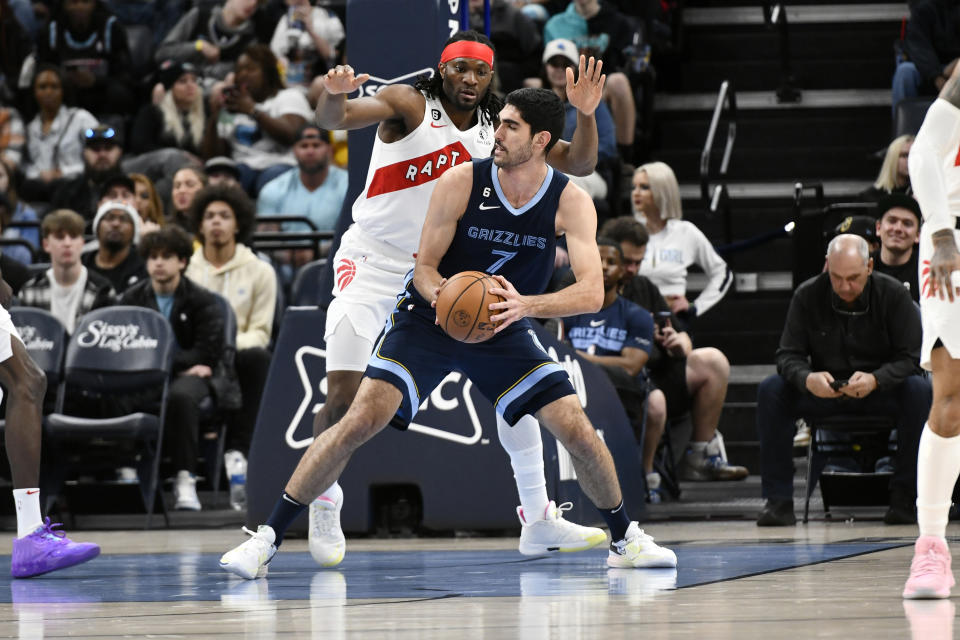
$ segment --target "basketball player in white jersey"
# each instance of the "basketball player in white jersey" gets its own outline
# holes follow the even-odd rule
[[[455,33],[446,44],[435,76],[414,86],[390,85],[371,97],[345,99],[369,78],[368,74],[356,75],[348,65],[329,70],[317,108],[317,121],[323,127],[336,130],[378,125],[364,189],[353,205],[353,224],[344,235],[334,261],[334,299],[327,312],[325,333],[328,392],[326,403],[314,420],[314,436],[336,423],[345,413],[356,394],[374,344],[401,291],[405,274],[412,268],[429,201],[437,179],[448,169],[470,159],[490,157],[500,100],[488,90],[493,76],[493,45],[484,35],[471,31]],[[576,525],[563,519],[561,510],[547,498],[539,423],[530,415],[511,428],[498,415],[498,431],[502,445],[510,456],[520,496],[521,554],[536,555],[552,551],[579,551],[606,541],[603,530]],[[547,158],[560,171],[586,176],[596,166],[598,137],[593,113],[601,98],[604,82],[600,63],[581,57],[577,82],[572,69],[568,69],[567,99],[578,109],[577,127],[571,143],[559,142]],[[339,522],[344,493],[336,482],[310,504],[309,548],[313,557],[321,566],[334,566],[342,560],[346,543]]]
[[[916,542],[910,575],[903,592],[903,598],[947,598],[955,581],[951,569],[951,558],[945,538],[952,492],[960,471],[960,285],[960,257],[956,232],[960,210],[960,65],[958,65],[929,110],[910,152],[909,167],[912,185],[924,217],[920,242],[920,296],[923,332],[921,366],[933,372],[933,400],[928,421],[921,436],[918,454],[917,485],[917,515],[920,535]]]

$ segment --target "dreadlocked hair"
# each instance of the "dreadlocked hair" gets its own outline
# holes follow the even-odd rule
[[[477,104],[478,113],[488,122],[493,123],[503,106],[503,100],[492,91],[491,87],[488,86],[487,92]],[[419,77],[414,84],[414,88],[425,93],[428,97],[436,99],[443,95],[443,79],[439,72],[435,71],[431,76],[424,75]],[[455,32],[444,44],[444,48],[450,44],[460,41],[469,41],[481,43],[491,48],[494,52],[494,59],[496,59],[496,51],[492,41],[483,34],[473,30]]]

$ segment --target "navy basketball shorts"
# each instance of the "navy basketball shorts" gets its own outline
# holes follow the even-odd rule
[[[403,429],[412,421],[421,404],[449,372],[456,370],[466,375],[511,426],[526,414],[532,414],[556,399],[576,393],[567,374],[547,353],[526,321],[515,323],[486,342],[474,344],[461,343],[448,336],[433,320],[433,310],[418,310],[397,309],[390,317],[368,363],[365,376],[386,381],[401,391],[403,400],[391,425]]]

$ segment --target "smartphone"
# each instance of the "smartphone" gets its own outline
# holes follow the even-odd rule
[[[661,330],[666,327],[670,325],[670,320],[673,312],[667,311],[659,311],[654,314],[654,321],[656,326]]]
[[[848,379],[841,379],[839,380],[835,380],[830,383],[831,388],[836,391],[848,384]]]

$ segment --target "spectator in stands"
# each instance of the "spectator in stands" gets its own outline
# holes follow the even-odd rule
[[[185,230],[191,232],[195,230],[193,221],[190,215],[190,208],[195,196],[206,184],[207,177],[198,167],[188,166],[180,169],[174,175],[171,196],[171,212],[167,219],[167,223],[176,224]]]
[[[134,247],[139,240],[142,222],[136,209],[130,204],[120,201],[106,201],[99,207],[93,222],[93,229],[99,244],[98,250],[85,253],[81,259],[83,263],[88,269],[105,277],[110,282],[117,294],[122,294],[131,286],[147,277],[144,261]]]
[[[161,228],[165,225],[164,211],[163,204],[152,181],[147,176],[137,173],[133,173],[128,176],[134,183],[135,191],[134,206],[137,210],[142,222],[141,231],[143,235]]]
[[[347,171],[331,165],[331,149],[328,132],[316,125],[307,123],[301,126],[297,133],[293,151],[298,165],[268,182],[262,189],[257,201],[257,214],[261,216],[278,215],[302,215],[308,217],[320,231],[333,231],[345,198],[348,184]],[[305,225],[288,222],[283,228],[290,230],[306,230]]]
[[[34,10],[30,3],[17,0],[11,3],[7,0],[0,0],[0,100],[12,99],[17,93],[17,85],[24,62],[32,51],[36,27],[33,17]]]
[[[206,161],[204,165],[204,170],[207,180],[207,185],[212,186],[216,185],[233,186],[240,187],[240,173],[237,163],[231,158],[224,156],[217,156]]]
[[[860,198],[867,201],[877,201],[891,193],[902,193],[908,195],[912,193],[908,164],[909,152],[913,144],[914,136],[910,135],[903,135],[894,139],[888,147],[878,176],[873,185],[859,194]]]
[[[295,89],[285,89],[276,58],[267,46],[256,44],[247,48],[237,61],[233,84],[223,87],[222,92],[213,92],[210,99],[211,115],[206,128],[203,146],[204,156],[229,155],[237,161],[241,176],[241,184],[248,194],[256,196],[264,184],[297,163],[290,149],[299,127],[313,119],[313,114],[303,93]]]
[[[919,204],[913,197],[900,194],[891,194],[879,202],[880,219],[876,223],[876,232],[880,240],[880,249],[872,254],[873,264],[876,271],[890,276],[904,285],[914,302],[919,303],[920,288],[918,278],[919,228],[922,221],[922,216]]]
[[[562,139],[570,142],[577,127],[578,110],[566,100],[566,69],[571,68],[577,76],[580,55],[573,41],[562,39],[557,39],[547,43],[542,58],[543,65],[541,73],[544,87],[552,89],[563,101],[566,115]],[[613,121],[606,103],[601,101],[594,113],[598,136],[598,163],[610,163],[617,158],[616,136]],[[586,176],[570,176],[571,180],[586,191],[598,204],[598,217],[603,218],[602,212],[608,210],[603,200],[607,196],[609,185],[595,169],[594,171]]]
[[[15,222],[37,222],[39,219],[35,210],[20,199],[18,194],[17,183],[22,175],[0,158],[0,198],[6,205],[5,216],[2,220],[2,234],[4,238],[21,238],[31,243],[35,249],[40,249],[40,234],[39,229],[30,227],[16,227],[8,225]],[[25,264],[31,264],[32,256],[27,248],[22,246],[9,246],[4,249],[3,253]]]
[[[0,161],[4,162],[14,168],[20,167],[23,161],[26,142],[26,134],[23,120],[17,109],[12,106],[4,106],[0,100]]]
[[[191,215],[203,245],[193,253],[186,274],[191,280],[220,294],[228,300],[236,315],[238,322],[236,368],[242,393],[242,407],[228,432],[227,449],[244,456],[248,451],[270,362],[270,344],[277,294],[276,274],[270,264],[258,258],[244,243],[254,228],[254,205],[241,189],[221,186],[206,187],[196,195],[191,206]],[[230,458],[236,460],[236,455],[231,453]]]
[[[91,310],[112,304],[114,297],[114,292],[108,280],[99,274],[88,269],[81,262],[81,253],[84,243],[83,234],[85,222],[78,213],[65,209],[53,211],[45,216],[42,223],[43,249],[50,255],[51,265],[49,269],[33,277],[20,290],[19,303],[23,306],[40,308],[50,312],[59,319],[69,333],[73,332],[81,316]]]
[[[718,255],[705,235],[693,224],[682,219],[682,207],[678,184],[673,170],[663,162],[653,162],[638,167],[634,173],[632,199],[636,217],[644,222],[650,235],[649,244],[640,267],[640,273],[648,277],[658,287],[681,322],[680,328],[685,328],[698,316],[709,310],[726,294],[732,282],[732,273],[723,259]],[[686,297],[687,283],[687,269],[692,264],[699,265],[708,276],[707,286],[692,304]]]
[[[193,64],[167,60],[159,68],[159,80],[164,90],[158,104],[148,103],[141,107],[133,124],[129,148],[133,154],[142,154],[173,147],[199,156],[206,120],[203,92],[198,84],[197,69]]]
[[[23,168],[26,178],[22,194],[31,201],[49,201],[53,182],[60,179],[73,179],[84,171],[84,132],[97,126],[97,119],[85,109],[65,106],[63,79],[61,68],[47,64],[40,64],[33,77],[33,95],[38,111],[27,127],[27,154]]]
[[[100,197],[97,203],[98,210],[100,205],[107,201],[120,201],[136,208],[136,188],[134,180],[129,176],[122,173],[118,173],[108,178],[100,187]]]
[[[778,373],[765,379],[758,389],[757,424],[760,439],[762,488],[766,503],[757,520],[759,526],[794,525],[792,444],[796,419],[844,415],[888,415],[897,417],[897,450],[894,473],[890,488],[890,506],[883,520],[889,524],[915,522],[916,461],[920,435],[931,404],[931,385],[919,369],[921,334],[920,314],[900,282],[874,271],[865,240],[857,236],[843,234],[832,239],[827,250],[828,270],[801,284],[793,295],[776,358]]]
[[[51,198],[51,204],[56,208],[72,208],[88,220],[92,219],[96,211],[104,184],[110,179],[122,174],[120,164],[123,153],[122,138],[119,131],[107,125],[98,125],[83,131],[84,146],[83,153],[84,170],[82,174],[61,183],[54,192]]]
[[[951,74],[960,56],[960,6],[953,0],[919,0],[913,4],[903,47],[906,58],[897,65],[893,78],[892,89],[892,106],[894,110],[901,99],[921,95],[935,96]]]
[[[877,230],[877,219],[869,215],[854,215],[846,216],[834,229],[834,235],[838,235],[847,233],[864,238],[868,244],[868,250],[872,254],[880,249],[880,240]]]
[[[202,509],[196,490],[196,473],[200,420],[200,403],[213,394],[212,377],[224,350],[224,318],[222,308],[213,294],[184,275],[193,251],[191,237],[174,224],[161,230],[145,235],[138,247],[150,277],[128,289],[120,298],[121,304],[150,308],[163,314],[171,324],[177,344],[172,369],[173,377],[168,390],[163,450],[171,459],[173,468],[177,471],[174,485],[175,509],[197,511]]]
[[[598,0],[572,0],[564,12],[550,17],[544,28],[544,41],[548,42],[560,38],[573,41],[582,54],[603,60],[603,70],[607,77],[604,89],[604,98],[609,105],[616,127],[616,139],[624,162],[632,164],[636,122],[636,106],[630,81],[624,72],[625,60],[623,50],[632,44],[633,32],[630,21],[611,6]]]
[[[135,103],[130,53],[125,30],[119,21],[100,0],[61,0],[52,20],[38,39],[37,61],[62,66],[66,84],[73,89],[77,105],[101,117],[106,114],[128,114],[134,111]]]
[[[345,34],[343,25],[337,15],[325,8],[311,6],[310,0],[286,0],[288,10],[277,23],[270,42],[270,48],[284,66],[287,86],[302,88],[305,93],[315,77],[325,74],[336,60],[337,48],[344,40]]]
[[[542,46],[541,29],[522,10],[506,0],[490,0],[490,31],[489,36],[496,49],[495,68],[495,79],[499,81],[499,90],[504,94],[523,86],[524,79],[538,75],[538,55]],[[470,28],[484,34],[484,0],[469,0]]]
[[[724,458],[717,431],[728,385],[730,367],[726,356],[718,349],[711,347],[694,348],[689,333],[676,329],[679,323],[658,288],[649,278],[637,273],[646,252],[649,236],[644,225],[628,215],[606,221],[600,234],[617,242],[624,257],[624,269],[627,275],[620,291],[621,296],[652,313],[659,321],[655,324],[654,343],[646,366],[653,388],[648,397],[648,414],[642,458],[650,497],[655,502],[663,498],[659,490],[661,478],[653,469],[655,454],[668,419],[674,420],[690,413],[693,430],[690,443],[685,452],[680,473],[683,478],[693,480],[736,480],[746,478],[749,472],[745,467],[731,464]]]
[[[629,277],[624,267],[623,255],[617,242],[602,237],[597,239],[603,270],[604,299],[600,311],[563,318],[564,337],[578,352],[580,356],[602,368],[615,388],[631,423],[637,441],[641,442],[644,425],[644,404],[647,394],[647,380],[642,371],[648,360],[653,343],[654,327],[651,313],[619,295],[618,291],[624,279]]]
[[[222,6],[212,6],[208,3],[202,3],[188,10],[168,34],[155,53],[155,59],[158,64],[170,59],[180,62],[189,62],[196,66],[206,80],[205,86],[216,80],[223,80],[233,68],[240,55],[248,46],[256,41],[255,28],[251,19],[257,8],[257,0],[225,0]]]

